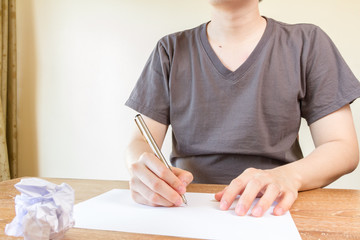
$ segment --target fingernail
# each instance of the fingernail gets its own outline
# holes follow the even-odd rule
[[[235,211],[237,215],[242,216],[244,216],[247,212],[246,213],[245,206],[242,204],[241,204],[237,207],[236,207]]]
[[[185,187],[188,185],[187,182],[184,181],[182,182],[184,186]]]
[[[255,207],[252,211],[252,215],[256,217],[258,217],[262,216],[262,208],[259,206]]]
[[[276,209],[275,210],[275,215],[279,216],[284,214],[284,210],[280,207]]]
[[[225,200],[221,200],[220,205],[220,209],[222,210],[226,210],[227,208],[227,202]]]

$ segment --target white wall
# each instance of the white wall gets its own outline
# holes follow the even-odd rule
[[[197,26],[209,19],[210,8],[207,1],[178,0],[18,0],[17,5],[19,98],[19,176],[28,176],[109,179],[129,179],[124,165],[123,154],[133,122],[134,112],[126,108],[124,104],[157,40],[166,34]],[[360,32],[357,28],[360,22],[360,2],[356,0],[343,1],[339,0],[297,1],[264,0],[260,5],[263,15],[287,22],[312,22],[322,27],[332,38],[357,77],[360,78],[360,45]],[[332,186],[337,187],[360,188],[360,172],[358,171],[339,180]],[[310,152],[313,147],[308,131],[305,126],[301,132],[301,142],[305,153]],[[352,105],[357,128],[360,134],[360,100]],[[170,143],[168,137],[164,149],[166,155],[170,154]]]

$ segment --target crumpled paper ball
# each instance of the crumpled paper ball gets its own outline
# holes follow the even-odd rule
[[[68,184],[64,183],[57,185],[42,179],[34,178],[26,178],[15,184],[15,188],[22,194],[15,197],[15,207],[16,215],[12,222],[5,227],[5,233],[10,236],[14,236],[19,237],[23,236],[25,240],[57,240],[62,239],[66,231],[74,226],[75,222],[73,218],[74,195],[74,191]]]

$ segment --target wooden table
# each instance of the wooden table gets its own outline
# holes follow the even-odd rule
[[[320,189],[314,190],[300,193],[298,198],[290,210],[295,223],[301,235],[302,239],[360,239],[360,190]],[[45,179],[57,184],[65,182],[72,186],[75,191],[75,202],[77,203],[85,200],[115,188],[128,188],[128,183],[124,181],[90,180],[64,179]],[[102,239],[113,240],[124,239],[180,239],[175,237],[171,237],[130,233],[72,228],[65,235],[64,240],[85,239],[99,240]],[[0,182],[0,239],[4,240],[23,239],[21,238],[9,237],[4,234],[5,225],[11,222],[15,215],[14,206],[14,197],[18,194],[17,190],[13,187],[15,183],[19,182],[19,178],[18,179]],[[221,190],[225,186],[219,185],[192,184],[186,189],[190,192],[197,192],[212,193]]]

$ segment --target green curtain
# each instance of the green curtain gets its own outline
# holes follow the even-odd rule
[[[1,89],[0,94],[0,181],[7,180],[11,178],[16,178],[18,173],[17,170],[17,92],[16,51],[16,0],[0,0],[0,42],[1,46],[0,51],[0,85]]]

